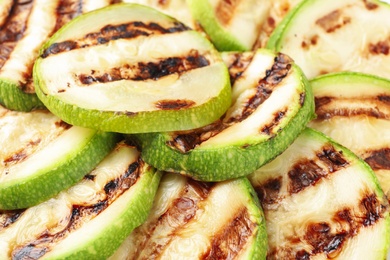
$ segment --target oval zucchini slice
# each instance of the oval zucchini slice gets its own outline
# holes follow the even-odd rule
[[[87,174],[80,182],[47,201],[22,211],[11,211],[0,213],[0,259],[105,259],[113,254],[133,229],[145,221],[153,203],[153,199],[158,187],[161,174],[143,162],[139,157],[139,152],[133,147],[121,142],[95,169]]]
[[[390,4],[377,0],[345,0],[341,1],[335,0],[326,1],[318,0],[305,0],[293,9],[277,27],[266,46],[276,51],[280,51],[292,57],[301,68],[309,79],[326,73],[342,71],[351,71],[367,73],[390,78],[390,18]]]
[[[267,238],[266,234],[264,216],[252,187],[246,178],[217,183],[202,183],[176,174],[166,173],[161,182],[152,210],[146,222],[135,230],[109,260],[138,259],[251,259],[265,259],[267,248]]]
[[[389,131],[390,127],[390,80],[366,74],[341,72],[322,76],[316,78],[311,81],[315,98],[317,118],[309,123],[309,126],[314,128],[324,133],[343,145],[349,148],[367,162],[375,172],[385,193],[390,197],[390,135]]]
[[[76,1],[45,0],[41,1],[11,1],[8,0],[0,2],[0,103],[11,110],[28,111],[38,108],[45,107],[36,95],[32,77],[32,70],[35,59],[38,57],[39,50],[44,43],[50,36],[67,22],[80,14],[109,4],[108,0],[103,1],[89,0],[78,3],[71,3]]]
[[[268,164],[251,174],[249,178],[258,195],[265,213],[269,244],[267,259],[371,259],[385,259],[390,237],[390,226],[389,205],[374,173],[368,165],[349,150],[331,140],[321,133],[307,128],[284,153]]]
[[[271,1],[255,0],[237,0],[233,1],[217,0],[187,0],[190,9],[194,19],[199,23],[204,31],[205,31],[219,51],[248,51],[252,49],[257,39],[261,25],[264,23],[271,5]]]
[[[77,182],[106,156],[116,144],[117,138],[115,134],[109,133],[68,125],[57,117],[45,110],[37,110],[29,112],[16,112],[0,107],[0,142],[2,146],[0,153],[0,209],[18,209],[33,206],[49,198]]]
[[[234,84],[232,90],[233,105],[221,119],[205,127],[193,130],[172,132],[139,134],[135,136],[142,150],[142,156],[144,160],[158,169],[180,173],[201,181],[219,181],[247,175],[251,173],[284,151],[294,140],[314,116],[314,99],[307,81],[301,71],[287,55],[277,54],[265,49],[259,49],[256,53],[229,53],[225,59],[228,64]]]
[[[185,130],[200,127],[210,123],[219,118],[230,105],[230,83],[227,69],[220,56],[211,43],[198,33],[178,21],[151,8],[136,4],[117,4],[77,17],[65,26],[46,43],[34,67],[34,80],[36,84],[38,96],[51,111],[68,123],[100,130],[127,133]]]

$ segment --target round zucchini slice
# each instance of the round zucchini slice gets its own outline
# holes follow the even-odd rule
[[[375,172],[385,193],[390,197],[390,135],[389,131],[390,127],[390,80],[366,74],[341,72],[322,76],[316,78],[311,81],[315,98],[317,118],[309,123],[309,126],[314,128],[324,133],[343,145],[349,148],[367,162]]]
[[[342,71],[351,71],[367,73],[390,78],[390,18],[390,4],[377,0],[345,0],[341,1],[335,0],[326,1],[316,0],[305,0],[294,8],[276,28],[267,45],[271,49],[285,53],[292,57],[301,68],[309,79],[328,73]]]
[[[225,53],[225,59],[230,70],[233,83],[232,94],[232,106],[222,118],[207,126],[193,130],[158,133],[149,133],[134,135],[142,150],[142,157],[148,163],[161,170],[181,173],[201,181],[219,181],[248,175],[284,151],[294,140],[314,116],[314,99],[307,81],[301,71],[287,55],[277,54],[265,49],[260,49],[256,52],[250,53]]]
[[[284,153],[268,164],[251,174],[249,178],[258,195],[265,214],[269,243],[268,259],[385,259],[389,243],[390,234],[390,226],[389,205],[374,173],[368,165],[349,150],[333,141],[321,133],[307,128]]]
[[[264,216],[259,204],[255,193],[247,178],[243,178],[219,183],[203,183],[176,174],[166,173],[162,179],[150,214],[145,223],[136,229],[132,233],[113,256],[108,260],[139,259],[247,259],[265,259],[267,248],[267,237]]]
[[[134,228],[140,225],[146,220],[153,203],[154,196],[157,190],[161,174],[143,162],[139,157],[139,151],[121,141],[112,152],[104,158],[97,167],[86,175],[80,182],[47,201],[22,211],[11,211],[0,213],[0,259],[105,259],[113,254]]]
[[[0,22],[1,26],[0,31],[0,103],[9,109],[23,111],[28,111],[39,108],[44,108],[43,104],[36,95],[32,77],[32,69],[35,60],[38,56],[40,48],[49,37],[62,26],[74,17],[84,12],[110,4],[101,1],[91,0],[84,1],[79,4],[72,4],[71,1],[48,0],[38,1],[12,1],[6,0],[0,2]]]
[[[0,153],[0,209],[17,209],[29,207],[46,200],[77,182],[103,159],[111,150],[117,141],[116,134],[103,132],[69,125],[46,110],[37,110],[29,112],[16,112],[0,107],[0,142],[2,146]]]
[[[107,131],[127,133],[185,130],[204,126],[218,119],[229,108],[231,90],[228,71],[219,54],[211,43],[200,34],[174,19],[149,7],[136,4],[116,4],[79,16],[59,30],[44,46],[34,66],[34,80],[38,96],[52,112],[70,124]]]
[[[233,1],[217,0],[187,0],[189,7],[194,18],[201,26],[204,31],[205,31],[219,51],[247,51],[252,50],[258,36],[260,27],[265,21],[271,5],[271,1],[257,0],[237,0]]]

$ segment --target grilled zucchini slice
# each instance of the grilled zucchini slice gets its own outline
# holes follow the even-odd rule
[[[187,131],[139,134],[135,136],[142,150],[142,156],[144,160],[158,169],[180,173],[201,181],[219,181],[248,175],[284,151],[299,134],[313,117],[314,113],[314,99],[307,81],[301,71],[287,55],[277,54],[265,49],[260,49],[256,52],[250,53],[229,53],[225,58],[231,73],[231,77],[234,82],[232,93],[233,105],[221,119],[205,127]]]
[[[166,173],[162,180],[151,212],[146,222],[135,230],[122,245],[119,250],[109,260],[140,259],[247,259],[265,259],[267,248],[267,239],[264,216],[259,204],[255,193],[247,178],[243,178],[219,183],[202,183],[176,174]]]
[[[287,150],[273,161],[250,175],[249,178],[258,195],[265,213],[269,244],[267,259],[372,259],[385,259],[390,235],[390,226],[389,205],[374,173],[368,165],[349,150],[336,143],[321,133],[309,128],[303,132]]]
[[[25,1],[11,1],[8,0],[0,2],[0,103],[11,110],[28,111],[38,108],[45,107],[36,95],[32,77],[32,67],[42,45],[50,36],[62,26],[74,17],[80,14],[109,4],[108,0],[103,1],[89,0],[78,3],[78,1],[45,0]]]
[[[111,150],[117,141],[116,135],[112,133],[105,133],[89,129],[68,125],[48,111],[44,110],[37,110],[29,112],[21,112],[13,111],[0,107],[0,142],[2,146],[0,153],[0,209],[19,209],[35,205],[49,198],[77,182],[103,159]]]
[[[326,1],[316,0],[305,0],[293,9],[277,27],[271,37],[267,46],[276,51],[280,51],[291,56],[302,69],[306,76],[310,79],[323,74],[341,71],[351,71],[367,73],[390,78],[390,18],[390,4],[377,0],[345,0],[341,1],[335,0]]]
[[[375,172],[385,193],[390,197],[390,136],[389,132],[390,126],[390,80],[366,74],[346,72],[323,75],[311,81],[315,98],[317,118],[308,125],[324,133],[343,145],[347,147],[366,161]]]
[[[127,133],[184,130],[199,127],[210,123],[219,118],[229,108],[231,88],[227,69],[220,56],[211,43],[198,33],[176,20],[148,7],[136,4],[117,4],[77,17],[65,26],[46,43],[34,67],[34,79],[38,96],[51,111],[68,123],[100,130]]]
[[[205,31],[219,51],[247,51],[252,50],[259,33],[259,29],[264,22],[266,18],[271,5],[271,1],[263,0],[238,0],[234,1],[214,0],[186,0],[191,11],[193,17],[201,26],[204,31]]]
[[[154,196],[157,190],[161,174],[143,162],[139,157],[139,152],[133,147],[121,142],[95,169],[86,175],[80,182],[53,198],[38,205],[22,211],[11,211],[0,213],[0,259],[104,259],[113,254],[133,229],[145,221],[153,204]]]

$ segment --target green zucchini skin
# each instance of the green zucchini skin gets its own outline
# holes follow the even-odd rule
[[[54,196],[64,189],[68,188],[83,178],[83,176],[93,169],[114,147],[119,139],[118,135],[114,133],[102,132],[95,131],[89,138],[88,142],[84,146],[70,154],[61,161],[52,164],[48,162],[52,168],[45,168],[26,178],[21,178],[6,182],[0,183],[0,209],[4,210],[21,209],[36,205]]]
[[[265,213],[269,238],[269,249],[267,259],[290,259],[302,256],[311,257],[338,257],[342,259],[384,259],[388,249],[390,226],[389,203],[379,184],[378,180],[369,165],[348,149],[318,131],[307,128],[284,153],[268,164],[260,168],[248,177],[257,193]]]
[[[285,150],[294,140],[305,127],[308,122],[314,118],[314,99],[310,85],[298,66],[293,64],[292,67],[301,87],[304,89],[305,97],[303,104],[293,116],[275,133],[260,141],[254,137],[255,141],[246,139],[241,140],[234,143],[230,142],[229,144],[220,143],[214,146],[210,145],[207,147],[197,147],[184,153],[173,148],[168,145],[175,133],[170,132],[129,135],[129,138],[135,139],[142,151],[142,158],[148,163],[161,170],[179,173],[201,181],[220,181],[245,176],[251,173],[274,158]],[[271,55],[272,52],[265,50],[258,50],[264,55]]]

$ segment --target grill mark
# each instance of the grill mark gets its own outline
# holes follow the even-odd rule
[[[0,232],[18,220],[21,215],[22,217],[22,215],[25,210],[23,209],[21,210],[16,210],[0,212]]]
[[[246,119],[271,95],[272,91],[288,74],[291,68],[292,60],[287,56],[283,54],[278,54],[275,58],[274,63],[270,69],[266,71],[266,76],[260,80],[257,86],[257,90],[255,95],[249,99],[242,112],[239,116],[232,118],[228,118],[218,120],[211,124],[202,128],[189,131],[183,131],[172,134],[172,138],[167,141],[167,145],[182,153],[186,153],[193,149],[201,143],[206,141],[212,137],[218,134],[233,124],[238,123]],[[275,115],[275,120],[280,119],[280,114]]]
[[[265,125],[260,129],[260,133],[262,133],[268,135],[274,135],[277,133],[273,133],[274,128],[276,128],[280,122],[285,116],[288,110],[288,108],[284,108],[282,111],[278,111],[274,113],[273,117],[271,122]]]
[[[323,146],[320,151],[316,153],[316,159],[302,159],[294,164],[291,169],[288,173],[289,181],[288,190],[290,194],[298,193],[308,187],[316,185],[322,178],[326,177],[330,174],[335,172],[349,165],[348,161],[343,157],[341,152],[336,151],[333,146],[327,145],[329,146]]]
[[[322,28],[322,29],[328,33],[332,33],[337,30],[350,23],[351,22],[351,18],[346,16],[343,16],[343,13],[339,10],[335,10],[322,17],[317,20],[316,20],[315,24]]]
[[[191,50],[187,56],[183,57],[173,57],[165,58],[155,62],[139,62],[136,64],[124,64],[119,67],[115,67],[104,71],[99,71],[93,70],[88,74],[81,74],[75,75],[81,85],[89,85],[96,83],[104,83],[122,80],[132,80],[136,81],[157,80],[165,76],[176,74],[180,75],[190,70],[191,70],[208,66],[210,62],[205,56],[200,54],[197,50]],[[66,47],[69,50],[73,48],[71,44],[70,48]],[[61,90],[64,92],[67,90]]]
[[[319,120],[329,119],[333,117],[346,117],[361,116],[363,115],[380,119],[390,119],[390,96],[384,94],[380,94],[375,97],[363,98],[355,98],[351,99],[347,98],[339,98],[326,96],[320,97],[315,97],[315,103],[317,118]],[[346,106],[350,104],[357,104],[362,107],[352,109]],[[346,105],[342,105],[343,103],[347,103]]]
[[[103,27],[100,31],[96,32],[92,32],[85,35],[84,38],[71,41],[71,40],[51,44],[48,48],[44,50],[41,56],[43,58],[56,54],[76,49],[105,44],[113,40],[124,39],[131,39],[143,36],[157,35],[180,32],[190,30],[190,28],[183,24],[178,22],[176,22],[170,27],[165,28],[156,23],[152,22],[147,24],[139,21],[134,21],[136,22],[132,22],[116,25],[107,25]]]
[[[26,23],[31,11],[33,5],[33,1],[30,1],[19,3],[15,1],[6,20],[0,29],[0,68],[4,66],[5,62],[8,60],[16,45],[22,38],[26,29]]]
[[[242,74],[247,68],[251,62],[253,58],[254,54],[254,52],[249,52],[245,53],[235,53],[233,56],[233,61],[229,64],[227,64],[230,77],[230,81],[232,86],[233,86],[236,80],[242,76]]]
[[[268,179],[266,182],[258,186],[254,187],[258,197],[261,203],[263,208],[265,208],[265,209],[270,207],[270,205],[278,203],[280,199],[280,195],[279,195],[282,185],[283,178],[280,175],[279,177],[273,178]]]
[[[61,120],[56,122],[55,121],[55,126],[58,128],[63,128],[65,130],[69,129],[73,126]]]
[[[283,80],[288,74],[292,66],[291,63],[293,62],[291,58],[286,55],[280,53],[274,58],[274,63],[270,69],[266,71],[266,75],[264,78],[260,79],[256,88],[256,92],[254,96],[249,99],[242,112],[239,116],[232,118],[228,119],[227,122],[229,124],[241,122],[251,115],[261,104],[271,96],[273,89],[277,87]]]
[[[301,47],[305,50],[311,49],[310,48],[311,46],[315,46],[317,44],[319,37],[318,35],[316,35],[312,36],[310,39],[306,40],[303,40],[301,43]]]
[[[382,149],[370,151],[370,155],[368,157],[364,159],[370,166],[373,170],[390,170],[390,148],[382,148]]]
[[[236,214],[232,220],[228,225],[224,225],[223,229],[213,236],[209,250],[199,259],[234,259],[245,247],[247,242],[252,235],[257,225],[250,220],[250,216],[246,208],[241,208]]]
[[[83,1],[81,0],[60,0],[56,10],[56,17],[57,17],[54,31],[58,31],[57,30],[77,16],[83,13]]]
[[[369,43],[368,48],[369,53],[373,55],[389,55],[390,49],[390,37],[388,37],[388,38],[382,41],[379,41],[375,43]]]
[[[26,145],[26,146],[10,155],[11,156],[6,157],[3,161],[4,166],[9,167],[7,166],[21,162],[27,158],[31,153],[31,149],[32,150],[43,140],[39,138],[35,140],[30,140]]]
[[[73,231],[78,229],[85,223],[93,219],[110,205],[121,195],[137,182],[140,176],[140,170],[143,166],[143,161],[139,158],[138,161],[131,163],[126,171],[121,176],[116,179],[112,180],[105,185],[104,190],[106,194],[106,199],[89,206],[73,205],[73,206],[69,222],[65,229],[55,234],[50,234],[48,231],[35,240],[31,241],[27,244],[18,246],[13,250],[12,255],[13,259],[36,259],[42,256],[46,253],[57,243],[65,238]],[[115,185],[112,184],[114,181]]]
[[[376,4],[372,2],[366,1],[368,0],[363,0],[364,6],[365,4],[366,9],[370,10],[374,10],[378,8],[379,6]]]
[[[215,15],[218,21],[224,26],[228,25],[233,17],[234,17],[235,11],[241,1],[239,0],[220,0],[217,5],[215,11]]]
[[[196,105],[196,102],[189,100],[182,99],[182,100],[176,99],[178,100],[171,100],[165,99],[167,100],[159,100],[159,101],[155,103],[155,107],[161,110],[174,110],[187,109],[192,107]]]
[[[150,258],[154,258],[160,255],[170,243],[176,234],[180,233],[185,227],[195,216],[198,209],[198,203],[207,199],[213,188],[216,183],[204,183],[187,178],[187,182],[186,184],[178,196],[171,204],[167,210],[153,223],[148,228],[147,233],[143,235],[144,240],[139,244],[138,248],[153,248],[146,257]],[[159,226],[166,226],[170,227],[170,232],[163,241],[155,241],[151,240],[151,235]],[[137,250],[136,254],[131,259],[137,259],[142,250]],[[166,228],[164,228],[165,232]]]

